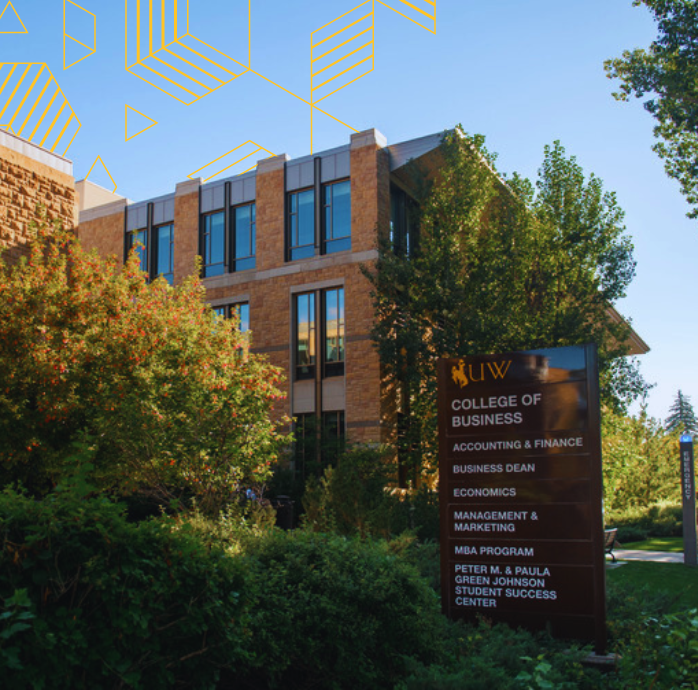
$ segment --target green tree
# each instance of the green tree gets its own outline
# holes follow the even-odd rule
[[[388,379],[393,383],[402,417],[399,451],[405,462],[415,468],[424,461],[431,472],[436,468],[436,358],[598,342],[604,397],[608,403],[620,408],[645,386],[632,364],[617,362],[624,353],[628,326],[609,319],[609,307],[623,294],[635,271],[631,243],[624,233],[623,214],[613,194],[604,191],[601,181],[593,175],[586,178],[575,158],[568,158],[559,142],[547,147],[536,185],[516,175],[508,183],[496,175],[493,156],[485,149],[483,136],[466,136],[460,128],[446,134],[441,149],[443,160],[431,184],[415,169],[414,188],[419,190],[419,248],[410,255],[394,250],[387,231],[383,231],[375,270],[364,269],[372,284],[376,317],[373,333]]]
[[[680,502],[679,464],[675,461],[676,437],[666,432],[660,421],[648,416],[644,403],[638,416],[627,416],[605,409],[602,419],[602,447],[604,490],[604,504],[607,511],[622,510],[631,507],[646,507],[662,501]]]
[[[115,259],[106,261],[84,251],[72,233],[43,225],[39,227],[28,259],[15,266],[0,265],[0,482],[19,481],[41,494],[68,470],[75,442],[85,438],[94,450],[95,475],[92,480],[123,491],[145,491],[161,502],[194,494],[203,510],[213,513],[241,487],[265,480],[284,440],[271,416],[281,372],[249,352],[235,322],[221,320],[204,303],[204,288],[196,277],[173,289],[162,278],[149,283],[134,252],[122,268]]]
[[[675,400],[670,409],[670,413],[665,422],[665,427],[668,431],[672,431],[698,433],[698,425],[693,408],[690,402],[690,398],[686,396],[679,390]]]
[[[653,133],[658,140],[653,148],[664,161],[667,174],[680,182],[682,191],[692,208],[688,217],[698,218],[698,2],[694,0],[634,0],[633,5],[645,5],[657,20],[659,36],[648,48],[624,51],[622,57],[605,61],[605,68],[609,78],[621,80],[620,91],[614,94],[615,99],[627,101],[631,95],[644,100],[644,108],[658,120]]]

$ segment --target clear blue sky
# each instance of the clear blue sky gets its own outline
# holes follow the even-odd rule
[[[646,46],[655,36],[654,24],[644,8],[633,8],[631,0],[436,0],[436,34],[429,32],[377,3],[375,7],[375,71],[322,102],[330,113],[358,130],[377,127],[392,143],[443,130],[461,122],[468,132],[486,134],[489,148],[499,153],[498,168],[534,177],[545,145],[558,138],[588,172],[594,171],[617,196],[635,245],[637,276],[619,307],[653,350],[641,360],[645,377],[658,385],[649,396],[650,414],[664,418],[678,388],[698,402],[698,368],[693,361],[698,330],[692,310],[696,295],[695,261],[698,254],[698,222],[685,218],[687,206],[675,183],[665,176],[662,163],[651,150],[653,121],[638,102],[619,104],[610,96],[614,86],[604,75],[603,61],[627,48]],[[310,153],[310,107],[250,72],[187,107],[124,71],[124,1],[82,0],[79,4],[97,15],[97,53],[64,72],[62,68],[62,0],[12,0],[28,31],[26,35],[0,34],[0,60],[47,62],[83,124],[69,152],[77,179],[85,176],[97,156],[101,156],[118,185],[118,192],[136,201],[172,191],[176,183],[209,161],[251,138],[274,153],[286,152],[294,158]],[[306,99],[309,95],[310,33],[360,3],[341,0],[251,0],[253,69]],[[239,61],[247,61],[247,0],[191,0],[191,32]],[[347,143],[350,130],[324,115],[315,116],[314,150],[320,150]],[[125,103],[157,120],[159,124],[128,142],[123,141]],[[108,179],[97,171],[91,179],[108,187]],[[78,11],[69,7],[77,16],[76,31],[84,31]]]

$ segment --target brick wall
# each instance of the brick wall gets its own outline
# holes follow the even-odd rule
[[[48,222],[61,221],[65,227],[72,228],[76,226],[76,208],[75,187],[72,175],[72,165],[69,161],[9,133],[0,131],[0,247],[7,250],[3,252],[4,260],[12,263],[28,253],[28,243],[31,222],[41,219],[41,206]]]
[[[177,185],[175,196],[174,243],[174,285],[179,284],[185,278],[193,273],[199,249],[199,196],[200,178],[189,182],[181,183]]]
[[[96,249],[101,256],[107,257],[115,255],[119,260],[123,260],[124,252],[124,210],[123,208],[103,214],[99,213],[100,209],[84,212],[81,215],[77,233],[83,247],[88,250]]]
[[[343,285],[345,294],[346,351],[344,409],[348,436],[355,441],[374,442],[385,440],[390,432],[381,421],[381,376],[379,359],[370,339],[373,311],[370,298],[370,285],[360,270],[360,264],[372,261],[375,256],[377,225],[389,223],[389,159],[377,132],[370,130],[352,136],[350,151],[352,224],[352,251],[287,263],[284,256],[285,230],[285,188],[284,165],[289,157],[281,155],[259,162],[256,175],[256,270],[210,278],[204,281],[209,301],[218,304],[249,300],[253,350],[261,353],[287,373],[288,379],[281,387],[288,397],[277,405],[276,414],[292,416],[291,343],[293,294],[304,289],[317,290]],[[175,196],[175,285],[192,272],[199,247],[199,180],[178,184]],[[122,211],[92,218],[80,224],[80,236],[88,246],[94,246],[103,254],[123,254],[124,216]],[[86,213],[100,214],[99,207]]]

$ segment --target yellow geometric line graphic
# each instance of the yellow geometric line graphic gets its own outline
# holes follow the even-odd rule
[[[10,7],[16,18],[23,27],[23,31],[0,31],[0,34],[27,34],[28,32],[19,15],[12,4],[11,0],[8,1],[3,10],[0,14],[0,21],[7,10],[9,6]]]
[[[379,3],[392,10],[409,20],[434,34],[436,33],[436,5],[435,0],[392,0],[393,3],[400,3],[395,6],[382,0],[377,0]]]
[[[63,0],[63,69],[66,70],[88,57],[95,54],[97,48],[96,37],[96,15],[88,10],[87,10],[71,0]],[[76,38],[68,33],[67,28],[68,21],[66,17],[66,5],[69,4],[92,17],[93,28],[92,39],[92,46]],[[81,46],[85,48],[88,52],[80,58],[67,65],[66,64],[66,39],[70,39]]]
[[[176,0],[125,0],[125,69],[141,79],[185,105],[190,105],[249,71],[249,49],[247,65],[241,63],[190,33],[189,0],[181,8]],[[251,30],[249,5],[252,0],[248,0],[248,42]]]
[[[125,140],[126,142],[142,133],[146,131],[157,124],[159,124],[155,120],[134,108],[126,104],[125,107]],[[147,120],[151,122],[151,124],[138,131],[134,133],[129,136],[129,127],[128,122],[129,110],[136,113]]]
[[[204,182],[208,181],[245,160],[250,158],[260,151],[264,151],[273,157],[275,154],[252,140],[249,140],[222,155],[189,174],[188,176],[191,180],[196,174],[220,161],[233,153],[238,152],[236,160],[231,163],[226,165],[204,178]],[[248,145],[255,148],[245,155],[241,155],[246,149],[242,149]],[[257,163],[237,174],[240,175],[255,168]]]
[[[0,63],[0,122],[4,123],[2,127],[39,145],[65,156],[80,128],[81,124],[46,63]],[[27,136],[22,133],[28,128],[31,133]]]
[[[375,0],[366,1],[329,22],[311,33],[310,49],[311,105],[311,150],[313,131],[313,113],[318,103],[373,71],[375,66]]]
[[[99,155],[95,160],[90,169],[88,173],[84,179],[87,181],[94,168],[98,161],[99,161],[109,177],[114,186],[113,192],[116,192],[117,186],[111,174]]]

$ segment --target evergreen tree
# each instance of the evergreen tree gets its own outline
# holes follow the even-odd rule
[[[665,428],[669,431],[677,431],[682,432],[687,431],[693,433],[698,433],[698,425],[692,405],[690,403],[690,398],[682,394],[681,390],[679,390],[675,400],[669,411],[670,413],[665,422]]]

